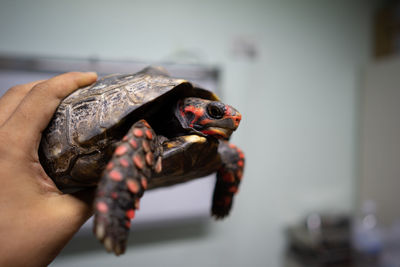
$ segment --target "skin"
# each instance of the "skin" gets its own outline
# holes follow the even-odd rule
[[[84,73],[72,72],[57,76],[48,80],[38,81],[13,87],[0,99],[0,215],[0,266],[46,266],[51,262],[83,224],[92,214],[92,206],[93,196],[92,192],[84,191],[74,195],[61,193],[45,172],[39,162],[38,149],[42,132],[49,122],[61,100],[76,89],[90,84],[96,81],[97,77],[96,73]]]

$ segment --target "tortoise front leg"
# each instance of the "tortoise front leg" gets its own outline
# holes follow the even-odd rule
[[[238,187],[241,181],[243,173],[244,167],[244,155],[242,151],[234,145],[226,141],[220,141],[219,152],[222,161],[222,165],[217,172],[217,178],[213,196],[212,209],[212,215],[217,219],[221,219],[228,215],[232,206],[234,194],[238,192]]]
[[[104,245],[108,252],[112,251],[117,255],[124,253],[128,237],[130,226],[130,220],[135,216],[135,210],[139,208],[139,201],[147,187],[148,179],[151,178],[152,171],[161,172],[161,147],[158,143],[154,132],[145,120],[141,120],[133,125],[127,134],[115,150],[111,160],[104,171],[98,187],[95,203],[95,211],[94,232],[97,237]]]

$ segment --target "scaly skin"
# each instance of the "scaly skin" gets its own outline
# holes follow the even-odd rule
[[[95,218],[94,231],[97,237],[104,245],[108,252],[113,252],[117,255],[124,253],[130,227],[130,220],[134,218],[135,212],[139,207],[139,201],[147,187],[148,179],[150,178],[152,171],[161,172],[161,159],[159,149],[154,132],[145,120],[141,120],[133,125],[131,129],[123,139],[120,145],[115,149],[113,157],[106,168],[98,188],[95,206]]]
[[[227,216],[231,209],[234,195],[238,192],[239,185],[243,176],[244,166],[245,161],[243,152],[239,148],[232,144],[226,141],[222,141],[220,145],[219,150],[223,164],[217,172],[217,178],[213,196],[212,208],[211,212],[213,216],[217,219],[221,219]]]

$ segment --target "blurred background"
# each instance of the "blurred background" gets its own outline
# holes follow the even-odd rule
[[[1,0],[0,5],[0,77],[7,81],[2,84],[2,92],[15,83],[35,78],[39,69],[45,78],[61,71],[94,69],[102,73],[136,70],[148,64],[161,64],[171,68],[173,73],[198,80],[220,94],[224,102],[231,104],[243,114],[243,121],[231,140],[245,151],[247,161],[244,178],[231,215],[226,220],[216,222],[208,217],[213,178],[205,178],[206,184],[192,184],[197,194],[187,200],[184,195],[170,194],[173,200],[166,201],[154,194],[151,198],[158,204],[147,207],[154,216],[151,222],[133,223],[127,254],[117,257],[106,253],[87,228],[80,232],[50,266],[361,266],[400,266],[400,213],[397,205],[400,176],[400,89],[400,10],[396,1],[321,1],[317,0],[289,1],[186,0],[110,1],[79,0],[62,1],[40,0],[35,1]],[[186,208],[178,211],[174,219],[156,216],[180,203],[187,203]],[[141,210],[136,217],[141,220]]]

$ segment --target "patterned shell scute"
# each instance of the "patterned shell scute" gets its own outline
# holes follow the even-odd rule
[[[67,127],[67,134],[69,137],[69,143],[76,147],[84,147],[86,143],[92,145],[89,141],[93,138],[103,133],[108,129],[119,122],[125,117],[143,104],[153,100],[169,91],[178,85],[187,81],[180,79],[176,79],[161,75],[155,76],[144,73],[124,75],[116,74],[104,77],[94,84],[88,87],[77,90],[66,98],[60,106],[59,110],[66,109],[68,118]],[[53,128],[54,120],[49,126]],[[52,135],[59,135],[54,133]]]

